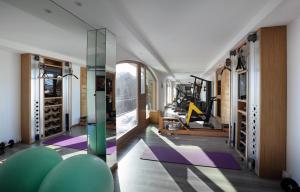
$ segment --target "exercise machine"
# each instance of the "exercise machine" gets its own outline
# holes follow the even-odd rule
[[[191,97],[190,91],[191,93],[191,87],[184,84],[178,84],[176,88],[177,92],[175,100],[175,112],[186,112],[188,109],[188,104]]]
[[[212,136],[217,136],[224,137],[229,136],[227,132],[223,130],[213,130],[214,126],[210,122],[211,112],[213,104],[216,99],[215,97],[211,97],[211,81],[209,81],[199,77],[191,75],[194,79],[192,96],[189,103],[188,112],[185,118],[175,117],[161,117],[159,124],[159,133],[172,135],[179,134],[193,135]],[[196,103],[201,103],[201,94],[203,91],[204,83],[206,83],[206,97],[204,102],[205,104],[205,110],[202,111]],[[190,123],[194,121],[203,121],[203,128],[191,128]]]
[[[207,127],[213,128],[213,127],[209,122],[211,115],[211,111],[213,106],[213,102],[217,99],[215,97],[211,97],[211,81],[206,80],[202,78],[192,75],[190,76],[194,78],[193,89],[193,94],[191,99],[189,105],[188,113],[186,119],[186,126],[189,127],[190,122],[197,121],[204,121],[204,126]],[[203,101],[201,101],[201,95],[203,88],[205,82],[206,84],[206,97],[204,103],[205,103],[204,107],[201,108],[201,103],[203,103]],[[200,83],[196,82],[200,79]],[[206,110],[205,111],[205,112],[202,111]]]

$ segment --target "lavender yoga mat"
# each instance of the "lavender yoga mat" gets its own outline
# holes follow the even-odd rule
[[[237,170],[241,169],[239,165],[231,154],[222,152],[207,152],[200,149],[183,148],[177,147],[178,148],[167,147],[155,146],[151,146],[145,150],[141,157],[141,159],[145,160],[149,160],[163,162],[182,164],[190,165],[194,165],[210,167],[229,169]]]
[[[87,136],[80,136],[74,137],[66,135],[61,135],[43,142],[43,144],[48,145],[53,145],[67,148],[71,148],[81,150],[86,150],[87,148]],[[109,156],[110,155],[116,151],[116,146],[114,141],[110,140],[107,141],[107,147],[106,152]]]

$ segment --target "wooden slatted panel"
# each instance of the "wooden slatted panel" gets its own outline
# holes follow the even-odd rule
[[[230,122],[230,71],[226,70],[224,70],[222,74],[221,81],[221,117],[221,123],[224,124],[229,124]]]
[[[21,57],[21,137],[22,143],[30,144],[32,142],[31,139],[31,91],[30,93],[31,87],[31,55],[29,54],[22,54]]]
[[[87,116],[87,72],[86,67],[81,67],[80,72],[80,113],[81,117],[86,116]]]

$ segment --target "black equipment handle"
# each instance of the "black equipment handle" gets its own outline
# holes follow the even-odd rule
[[[212,81],[206,80],[205,79],[192,75],[189,76],[192,77],[196,79],[202,80],[203,81],[210,82]]]

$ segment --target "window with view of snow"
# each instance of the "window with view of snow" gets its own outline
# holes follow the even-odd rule
[[[125,133],[134,128],[137,124],[137,82],[138,84],[137,77],[137,66],[134,64],[126,63],[116,64],[116,108],[117,116],[116,120],[117,126],[117,137],[121,136]]]

